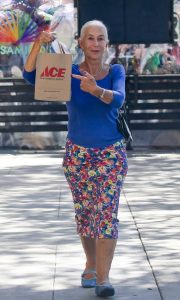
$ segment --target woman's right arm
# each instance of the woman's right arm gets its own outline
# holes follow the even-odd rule
[[[28,57],[27,58],[27,59],[24,66],[25,71],[30,72],[34,71],[36,68],[36,62],[37,56],[40,50],[41,46],[40,42],[37,39],[34,43],[34,44]]]
[[[35,85],[36,67],[36,62],[38,54],[40,51],[42,45],[44,44],[51,43],[55,39],[52,33],[44,32],[44,31],[40,33],[40,34],[34,43],[34,44],[28,57],[27,58],[27,59],[24,66],[23,75],[24,79],[31,84]]]
[[[25,71],[30,72],[34,71],[36,67],[36,64],[37,56],[40,51],[42,45],[44,44],[51,43],[55,39],[53,35],[51,33],[43,31],[40,34],[34,43],[34,44],[28,57],[24,66]]]

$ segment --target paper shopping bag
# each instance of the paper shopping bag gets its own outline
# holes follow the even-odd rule
[[[61,54],[53,53],[40,53],[37,58],[36,67],[35,95],[35,100],[56,101],[69,101],[71,96],[71,72],[72,58],[71,54],[59,53]]]

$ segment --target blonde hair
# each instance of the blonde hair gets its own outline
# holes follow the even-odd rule
[[[108,41],[108,35],[107,28],[103,22],[98,20],[91,20],[93,21],[89,21],[84,24],[81,29],[80,36],[80,37],[82,41],[84,37],[88,28],[91,27],[99,27],[103,29],[105,37],[106,42],[108,43],[109,39]]]

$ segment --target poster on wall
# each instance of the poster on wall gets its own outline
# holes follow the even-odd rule
[[[74,34],[74,5],[73,0],[68,1],[56,0],[41,0],[37,1],[33,0],[4,0],[0,10],[0,78],[7,77],[22,77],[22,71],[24,63],[34,41],[42,30],[48,30],[56,33],[57,41],[60,41],[70,50],[73,40]],[[55,46],[57,48],[56,43]]]

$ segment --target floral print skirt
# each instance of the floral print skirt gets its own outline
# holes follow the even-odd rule
[[[126,153],[126,144],[122,141],[116,142],[116,143],[105,148],[87,148],[74,144],[67,138],[66,147],[66,151],[63,162],[63,166],[65,175],[71,190],[74,202],[75,214],[75,218],[77,225],[77,231],[81,236],[93,238],[112,238],[117,239],[118,235],[118,225],[119,221],[117,217],[118,211],[120,192],[128,169]]]

